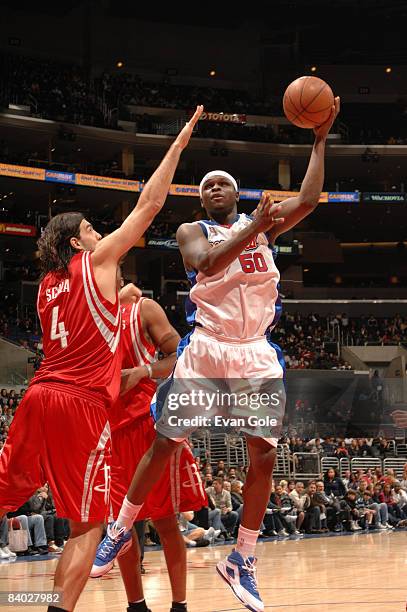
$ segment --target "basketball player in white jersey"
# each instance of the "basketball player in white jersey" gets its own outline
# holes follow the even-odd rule
[[[278,349],[267,340],[266,333],[276,324],[279,312],[278,291],[279,273],[274,262],[271,247],[280,234],[292,228],[315,209],[319,201],[324,179],[324,158],[326,137],[339,111],[340,98],[336,98],[330,118],[325,124],[315,129],[315,140],[306,174],[298,195],[275,206],[267,195],[263,196],[254,218],[237,213],[238,189],[236,180],[228,173],[221,171],[210,172],[202,180],[200,186],[201,204],[208,214],[209,220],[182,225],[177,232],[177,239],[187,273],[193,285],[189,295],[196,313],[189,312],[189,318],[195,320],[195,328],[186,340],[180,343],[173,379],[258,379],[266,380],[283,378],[283,363]],[[225,561],[218,563],[217,569],[239,600],[249,609],[255,612],[261,612],[265,609],[257,588],[255,548],[259,531],[271,490],[271,481],[277,442],[276,438],[248,436],[247,441],[250,458],[250,467],[244,489],[244,507],[236,547]],[[170,429],[163,413],[157,424],[157,430],[161,434],[139,464],[117,520],[117,527],[129,529],[140,512],[148,492],[161,475],[166,462],[182,440],[178,431]]]

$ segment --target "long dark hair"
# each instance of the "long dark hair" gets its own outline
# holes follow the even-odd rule
[[[49,272],[55,272],[68,273],[68,265],[72,257],[78,252],[70,245],[70,239],[73,237],[79,238],[80,228],[80,224],[84,218],[83,214],[78,212],[70,212],[57,215],[50,220],[38,242],[39,255],[41,267],[41,274],[43,278]]]

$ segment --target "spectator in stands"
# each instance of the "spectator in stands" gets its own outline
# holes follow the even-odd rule
[[[337,471],[333,468],[329,468],[325,473],[323,482],[324,484],[324,491],[328,497],[332,495],[338,499],[343,497],[346,493],[346,489],[344,484],[340,477],[338,476]]]
[[[345,441],[341,440],[343,441],[340,441],[336,449],[334,454],[339,458],[346,457],[348,457],[348,450],[346,447]]]
[[[327,457],[331,457],[335,455],[336,446],[332,437],[327,436],[322,444],[323,452],[323,456]]]
[[[402,488],[401,484],[399,482],[395,482],[394,485],[394,491],[393,495],[394,499],[398,506],[401,510],[405,517],[407,517],[407,494],[406,490]]]
[[[349,489],[346,494],[341,505],[342,508],[346,516],[345,523],[347,530],[354,531],[360,530],[359,520],[360,516],[359,511],[357,507],[356,501],[357,497],[356,491]]]
[[[297,511],[298,517],[296,526],[297,530],[301,530],[302,525],[304,521],[305,517],[306,504],[308,500],[307,495],[304,489],[304,484],[300,481],[295,482],[295,488],[288,494],[293,503]]]
[[[67,520],[56,516],[56,511],[53,500],[52,494],[47,483],[44,486],[37,490],[35,494],[30,499],[28,503],[32,514],[39,514],[43,517],[47,540],[48,548],[49,552],[58,554],[62,553],[66,531],[67,529]]]
[[[43,516],[37,514],[31,515],[31,510],[27,501],[25,504],[15,511],[7,514],[8,518],[17,518],[23,529],[26,529],[28,534],[28,548],[25,554],[48,554],[48,548]]]
[[[381,501],[386,503],[388,510],[389,514],[397,524],[401,520],[406,519],[406,515],[404,513],[398,505],[394,495],[394,490],[391,484],[387,483],[384,483],[380,497]]]
[[[321,501],[325,508],[326,518],[326,522],[328,529],[333,531],[338,532],[342,531],[341,518],[341,509],[339,500],[332,493],[329,495],[325,492],[324,481],[319,479],[316,483],[316,491],[318,494]]]
[[[237,512],[239,516],[239,520],[241,519],[241,515],[243,508],[243,503],[242,486],[239,481],[235,479],[231,484],[231,491],[230,489],[232,505],[233,510]]]
[[[297,514],[292,501],[280,485],[278,485],[272,490],[264,519],[265,529],[265,535],[277,535],[281,537],[286,537],[291,534],[295,534],[299,535],[300,533],[296,528]]]
[[[223,474],[225,471],[225,463],[223,460],[219,460],[214,470],[213,471],[214,476],[218,476],[219,471],[221,471]]]
[[[371,446],[368,442],[366,438],[362,438],[358,440],[359,450],[359,456],[362,457],[371,457],[372,455],[371,450]]]
[[[376,484],[373,488],[372,498],[372,502],[375,502],[379,507],[381,522],[387,529],[394,529],[394,525],[397,524],[397,521],[393,520],[389,514],[387,504],[381,500],[384,498],[381,496],[382,490],[382,484]]]
[[[407,463],[405,463],[403,467],[403,472],[401,480],[401,485],[403,488],[403,489],[407,490]]]
[[[230,493],[223,488],[223,480],[220,478],[215,478],[212,486],[206,489],[207,494],[213,499],[215,506],[221,510],[221,520],[228,534],[232,535],[235,529],[238,519],[238,512],[233,511],[231,497]]]
[[[345,470],[344,473],[343,477],[341,479],[346,490],[347,489],[348,489],[350,481],[351,474],[350,470]]]
[[[296,487],[296,482],[293,480],[289,480],[287,486],[287,491],[289,495]]]
[[[365,481],[361,481],[359,487],[358,491],[358,496],[363,499],[366,508],[374,512],[373,519],[373,524],[376,528],[381,529],[387,529],[388,516],[387,507],[385,508],[385,504],[376,502]]]
[[[356,439],[352,439],[350,446],[348,449],[348,454],[350,459],[361,456],[358,442]]]
[[[306,491],[306,500],[304,504],[305,516],[304,526],[307,533],[322,533],[321,516],[323,521],[325,517],[325,508],[320,497],[316,493],[316,485],[315,481],[310,481]]]
[[[194,517],[194,511],[180,513],[178,519],[179,527],[185,543],[187,547],[200,547],[207,546],[212,543],[215,537],[215,531],[211,526],[207,531],[191,522]]]

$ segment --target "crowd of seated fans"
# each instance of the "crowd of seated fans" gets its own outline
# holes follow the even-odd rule
[[[17,510],[7,513],[0,522],[0,560],[12,559],[18,556],[24,556],[45,555],[49,553],[61,554],[66,541],[70,535],[69,520],[57,516],[53,498],[49,485],[46,483],[41,487]],[[18,542],[19,545],[17,551],[9,550],[15,548],[15,542],[9,540],[13,533],[18,530],[23,536]]]
[[[33,114],[53,120],[118,129],[118,118],[128,119],[126,106],[131,105],[160,108],[169,108],[190,111],[198,104],[203,104],[208,111],[238,114],[283,116],[281,97],[262,97],[243,89],[228,89],[212,86],[202,87],[175,84],[170,77],[164,76],[161,81],[144,79],[136,74],[121,72],[111,74],[103,73],[95,79],[79,66],[58,61],[3,54],[4,73],[1,100],[5,107],[11,102],[30,106]],[[341,121],[347,128],[340,130],[344,141],[363,144],[405,144],[407,140],[405,121],[407,104],[405,100],[399,100],[395,105],[348,104],[341,114]],[[198,136],[219,139],[231,139],[266,142],[309,142],[313,134],[308,130],[293,130],[286,126],[277,131],[267,126],[249,126],[210,122],[200,122]],[[158,121],[146,115],[138,115],[130,118],[137,122],[137,131],[145,133],[159,133]],[[386,125],[377,124],[379,117],[386,117]]]
[[[59,121],[104,127],[104,120],[93,84],[84,71],[79,66],[50,60],[20,56],[9,55],[2,58],[5,69],[3,79],[8,85],[4,86],[3,97],[3,103],[7,101],[30,106],[33,113],[38,116]]]
[[[278,325],[273,332],[273,340],[279,344],[283,350],[287,367],[297,369],[351,369],[350,365],[336,354],[325,349],[325,343],[330,343],[338,340],[345,345],[366,345],[370,344],[387,345],[392,345],[407,341],[407,318],[400,315],[390,318],[377,318],[373,316],[349,317],[346,313],[328,315],[327,317],[316,314],[303,315],[286,312],[282,316]]]
[[[11,308],[6,311],[0,311],[0,336],[6,339],[16,343],[25,348],[38,352],[40,359],[41,339],[41,333],[38,322],[36,317],[25,317],[18,314],[14,308]]]
[[[265,102],[247,91],[242,89],[237,90],[211,87],[201,87],[186,85],[175,85],[167,77],[160,82],[153,82],[144,80],[138,75],[129,73],[111,74],[104,73],[100,78],[100,82],[104,96],[110,105],[115,106],[131,104],[132,105],[192,110],[199,104],[203,104],[206,110],[214,112],[221,112],[251,114],[273,114],[279,110],[279,104],[272,100]]]
[[[347,472],[342,479],[334,469],[328,469],[316,479],[308,481],[298,480],[273,481],[272,491],[260,532],[260,537],[298,537],[304,534],[320,534],[332,532],[353,532],[372,529],[391,530],[407,526],[407,462],[400,482],[395,478],[394,471],[389,468],[384,476],[380,469],[363,471]],[[192,546],[206,546],[212,543],[232,540],[235,536],[240,523],[244,501],[242,495],[247,474],[247,466],[229,467],[221,460],[214,468],[208,459],[197,456],[197,462],[208,497],[208,507],[180,518],[180,522],[186,530],[192,533],[194,529],[199,529],[197,540]],[[192,545],[186,541],[187,547]]]
[[[328,457],[347,458],[351,459],[356,458],[367,458],[365,457],[385,459],[394,456],[395,450],[394,441],[381,436],[374,438],[368,438],[364,437],[360,438],[335,438],[329,435],[322,438],[318,434],[311,439],[300,437],[282,437],[279,443],[287,445],[290,453],[290,460],[294,464],[294,453],[310,453],[320,457]]]

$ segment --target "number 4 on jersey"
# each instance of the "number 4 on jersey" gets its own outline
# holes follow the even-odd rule
[[[51,340],[60,340],[61,344],[61,348],[66,348],[68,344],[67,339],[68,334],[69,336],[69,331],[65,330],[65,325],[63,321],[58,322],[59,306],[55,306],[52,310],[52,314],[51,331],[50,336]]]

